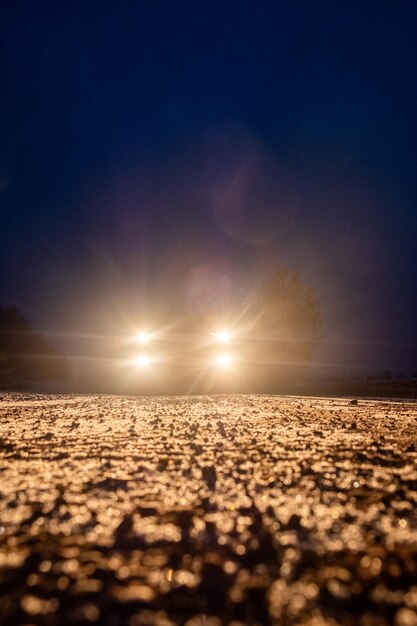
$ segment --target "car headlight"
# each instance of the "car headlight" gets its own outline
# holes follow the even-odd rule
[[[217,356],[215,360],[216,365],[221,368],[226,368],[230,367],[233,363],[233,359],[232,355],[225,353],[224,353],[217,355]]]
[[[221,330],[213,333],[212,334],[217,342],[223,344],[229,343],[230,339],[231,339],[231,335],[230,331],[225,330]]]
[[[141,331],[136,335],[135,340],[138,344],[143,345],[145,345],[149,343],[152,339],[154,335],[154,333],[144,332],[146,331]]]
[[[152,365],[153,360],[151,356],[146,354],[140,354],[134,358],[134,363],[139,366],[144,368],[148,367]]]

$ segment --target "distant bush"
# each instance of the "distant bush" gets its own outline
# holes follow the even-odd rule
[[[52,347],[44,337],[34,331],[28,318],[15,307],[0,307],[0,381],[33,380],[40,381],[49,380],[54,381],[71,379],[71,369],[67,359],[58,351]]]
[[[296,373],[300,373],[311,361],[315,350],[321,340],[321,313],[315,290],[303,280],[298,272],[286,266],[279,266],[261,284],[255,302],[256,321],[254,325],[253,335],[256,336],[260,360],[266,364],[271,376],[279,380],[292,379]]]

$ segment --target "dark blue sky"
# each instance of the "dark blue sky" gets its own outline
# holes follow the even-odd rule
[[[20,306],[40,328],[50,332],[115,332],[157,293],[192,301],[210,293],[212,297],[250,289],[267,268],[280,261],[295,267],[317,288],[325,318],[324,343],[319,356],[321,364],[417,370],[417,181],[417,3],[413,0],[280,1],[200,2],[143,1],[23,2],[16,0],[0,4],[1,77],[0,158],[0,302]]]

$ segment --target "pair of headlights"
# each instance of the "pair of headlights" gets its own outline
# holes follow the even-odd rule
[[[223,369],[226,369],[232,366],[234,360],[232,355],[228,353],[220,353],[215,356],[211,363],[215,367]],[[150,354],[144,353],[138,355],[134,360],[135,364],[143,368],[147,368],[151,366],[155,363],[155,357]],[[217,344],[225,345],[229,343],[231,339],[231,333],[226,330],[221,330],[210,334]],[[144,347],[149,345],[152,341],[156,333],[152,333],[143,331],[136,335],[136,343],[140,346]]]

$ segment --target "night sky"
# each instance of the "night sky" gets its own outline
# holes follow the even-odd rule
[[[410,0],[165,1],[101,1],[63,2],[2,0],[0,11],[1,79],[0,99],[0,304],[19,306],[38,327],[71,352],[87,350],[83,335],[122,333],[159,300],[182,300],[188,308],[204,301],[247,293],[276,262],[291,265],[316,288],[324,314],[324,338],[317,363],[339,368],[417,371],[417,2]]]

